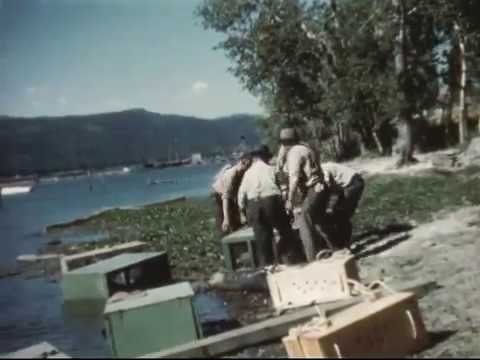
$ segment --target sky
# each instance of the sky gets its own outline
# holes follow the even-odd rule
[[[227,71],[230,63],[222,51],[212,49],[221,39],[221,35],[203,29],[198,18],[194,17],[194,10],[201,0],[0,0],[0,114],[18,116],[56,116],[72,114],[89,114],[139,108],[161,113],[188,115],[211,118],[238,113],[261,113],[260,102],[243,89],[237,79]]]

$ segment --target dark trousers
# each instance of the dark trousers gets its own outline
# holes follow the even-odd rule
[[[363,192],[365,184],[363,178],[359,175],[355,175],[350,183],[344,190],[344,194],[337,210],[335,210],[328,222],[331,228],[327,231],[330,233],[336,248],[342,248],[349,247],[351,244],[352,232],[353,228],[351,220],[352,219],[357,208]]]
[[[355,175],[349,185],[345,189],[344,195],[345,201],[346,215],[350,218],[352,218],[357,208],[364,189],[365,184],[363,178],[359,175]]]
[[[276,195],[256,200],[249,200],[247,207],[247,215],[249,224],[252,226],[255,237],[255,243],[258,260],[258,266],[263,267],[275,263],[274,236],[273,230],[276,229],[279,235],[280,239],[277,247],[278,251],[278,256],[281,257],[286,254],[294,247],[295,237],[287,214],[284,205],[283,200],[280,195]]]
[[[241,226],[241,221],[239,208],[237,204],[233,199],[229,199],[229,210],[230,228],[232,232],[238,230]],[[222,226],[224,219],[223,208],[223,204],[221,195],[217,193],[213,193],[212,196],[214,199],[216,206],[216,226],[219,231],[223,233]]]
[[[317,253],[321,250],[327,248],[332,248],[330,233],[327,231],[325,222],[326,220],[326,207],[330,198],[330,190],[326,189],[320,192],[315,191],[312,187],[307,192],[306,196],[302,204],[302,208],[299,220],[299,225],[300,235],[305,253],[308,263],[314,260]]]

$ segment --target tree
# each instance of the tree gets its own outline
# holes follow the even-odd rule
[[[434,106],[439,89],[437,67],[439,60],[436,50],[441,41],[434,1],[402,0],[338,0],[305,2],[297,0],[205,0],[196,13],[202,18],[204,27],[224,34],[227,38],[217,46],[226,52],[233,64],[231,70],[248,91],[260,97],[267,106],[270,115],[261,123],[271,137],[283,123],[295,124],[318,148],[328,139],[334,139],[336,154],[340,157],[352,150],[353,137],[357,138],[361,150],[375,149],[384,154],[387,142],[381,135],[394,124],[398,129],[400,156],[398,164],[402,165],[413,161],[415,123],[423,118],[424,111]]]
[[[393,25],[396,29],[397,34],[395,38],[395,66],[400,96],[401,107],[398,114],[399,144],[399,151],[400,155],[397,165],[403,165],[415,161],[413,156],[414,144],[413,134],[415,120],[421,118],[424,111],[434,105],[438,94],[438,89],[436,69],[436,60],[434,50],[438,42],[435,32],[433,16],[417,1],[407,0],[392,0]]]
[[[226,40],[220,43],[218,47],[224,50],[232,62],[231,71],[252,94],[259,96],[270,109],[270,119],[303,127],[309,125],[310,130],[314,130],[313,138],[317,138],[320,129],[322,111],[319,107],[324,94],[328,89],[321,74],[328,61],[327,50],[328,44],[322,39],[318,39],[308,31],[309,27],[315,27],[318,23],[325,5],[317,1],[308,5],[296,0],[262,0],[258,1],[240,0],[206,0],[197,11],[205,27],[226,34]]]
[[[446,45],[449,45],[447,69],[445,73],[446,82],[449,87],[450,106],[449,113],[451,118],[453,112],[453,108],[458,102],[459,114],[458,122],[459,128],[459,143],[464,144],[468,136],[468,126],[467,121],[468,115],[465,102],[467,87],[470,78],[474,76],[474,71],[470,72],[470,77],[468,69],[470,68],[474,69],[476,61],[475,50],[480,46],[480,20],[478,17],[480,10],[480,2],[473,0],[442,0],[428,3],[430,12],[435,18],[437,29],[443,36],[443,40]]]

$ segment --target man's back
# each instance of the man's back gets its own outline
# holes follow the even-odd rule
[[[321,181],[323,176],[321,168],[317,160],[315,152],[308,146],[303,144],[298,144],[293,146],[288,150],[285,167],[290,178],[302,178],[305,183],[304,185],[309,186],[313,185]]]
[[[261,160],[256,160],[247,171],[244,176],[239,192],[239,196],[245,196],[249,199],[257,199],[275,195],[280,195],[281,193],[276,181],[274,166],[269,165]]]
[[[355,170],[344,165],[332,162],[322,163],[322,169],[325,175],[326,179],[329,183],[331,178],[336,184],[345,187],[349,185],[353,177],[358,174]]]
[[[231,194],[231,189],[230,189],[233,185],[234,178],[237,176],[238,171],[235,165],[227,164],[221,169],[215,177],[212,185],[212,189],[217,193],[223,196],[229,197],[233,194]]]

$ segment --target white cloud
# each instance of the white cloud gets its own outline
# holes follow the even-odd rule
[[[201,81],[196,81],[192,86],[192,90],[195,94],[199,94],[205,92],[208,88],[208,83]]]

